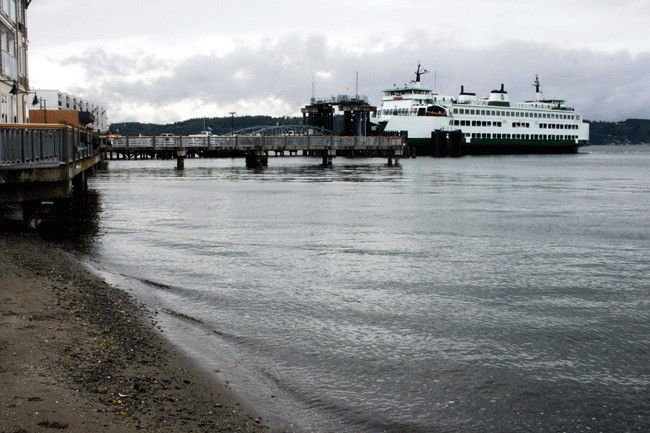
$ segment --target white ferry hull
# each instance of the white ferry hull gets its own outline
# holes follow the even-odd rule
[[[580,146],[588,145],[589,123],[580,123],[575,130],[572,124],[564,123],[565,129],[554,129],[550,134],[548,128],[540,128],[540,121],[535,125],[529,125],[525,133],[517,128],[467,126],[454,125],[455,119],[450,117],[416,116],[393,116],[388,121],[384,121],[383,133],[400,133],[406,135],[408,145],[416,148],[418,154],[434,154],[433,135],[438,131],[448,132],[460,130],[463,136],[462,153],[468,155],[491,154],[563,153],[575,153]]]
[[[421,71],[419,64],[415,80],[402,87],[397,86],[385,90],[381,108],[370,119],[379,133],[399,134],[407,136],[407,145],[417,148],[418,154],[436,153],[438,147],[446,140],[448,146],[453,141],[454,154],[533,153],[559,153],[576,152],[579,147],[589,144],[589,124],[562,100],[544,98],[537,77],[534,84],[536,91],[534,100],[516,103],[511,103],[503,85],[497,90],[493,90],[489,97],[479,98],[473,93],[466,93],[462,86],[460,96],[442,96],[420,86],[420,76],[428,71]]]

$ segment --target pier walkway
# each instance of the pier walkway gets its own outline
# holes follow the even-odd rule
[[[71,126],[59,124],[2,124],[0,128],[0,204],[22,204],[24,214],[28,217],[30,213],[25,211],[31,209],[35,211],[42,201],[50,201],[57,204],[66,204],[77,193],[83,193],[87,188],[86,175],[93,170],[101,158],[102,148],[106,146],[106,139],[99,135]]]
[[[166,136],[151,136],[123,137],[111,139],[109,146],[104,151],[108,159],[176,158],[178,168],[183,170],[185,157],[221,157],[244,156],[248,167],[267,166],[270,152],[275,156],[298,155],[322,157],[323,166],[332,166],[332,158],[336,156],[359,157],[386,157],[390,165],[397,163],[403,155],[405,139],[399,136],[338,136],[316,135],[293,135],[271,136],[260,135],[248,136],[235,135],[219,136],[208,135],[202,136]]]

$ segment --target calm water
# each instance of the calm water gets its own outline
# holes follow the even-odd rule
[[[471,157],[456,159],[403,159],[400,167],[388,167],[383,159],[352,160],[336,157],[332,169],[320,169],[318,158],[271,158],[267,169],[246,170],[243,160],[187,160],[185,172],[175,171],[175,161],[110,161],[110,171],[101,172],[90,181],[99,208],[93,236],[83,246],[83,255],[121,278],[121,284],[157,311],[164,329],[209,369],[221,368],[220,377],[253,403],[266,405],[266,414],[299,431],[330,432],[516,432],[649,431],[650,423],[650,147],[588,147],[579,155]]]

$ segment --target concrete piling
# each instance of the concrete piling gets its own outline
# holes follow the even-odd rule
[[[177,166],[177,170],[184,170],[184,163],[186,155],[186,150],[183,148],[179,148],[181,149],[177,149],[176,154]]]

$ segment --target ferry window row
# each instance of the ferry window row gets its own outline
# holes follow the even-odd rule
[[[377,115],[380,116],[383,114],[385,115],[424,115],[424,111],[420,114],[418,112],[418,108],[398,108],[394,109],[390,109],[378,110]]]
[[[578,125],[573,125],[555,124],[551,124],[541,123],[539,128],[546,129],[578,129]]]
[[[490,127],[500,127],[502,126],[502,122],[484,121],[480,121],[458,120],[454,120],[453,122],[449,122],[454,126],[467,126]]]
[[[542,118],[560,119],[569,120],[576,120],[574,115],[552,113],[532,112],[523,111],[501,110],[468,109],[462,108],[453,108],[453,114],[470,115],[494,116],[511,117],[519,117]]]
[[[484,139],[523,140],[550,140],[554,141],[561,140],[577,140],[579,136],[573,135],[557,135],[535,134],[506,134],[494,133],[496,134],[488,133],[468,133],[464,135],[469,138],[478,139]]]

